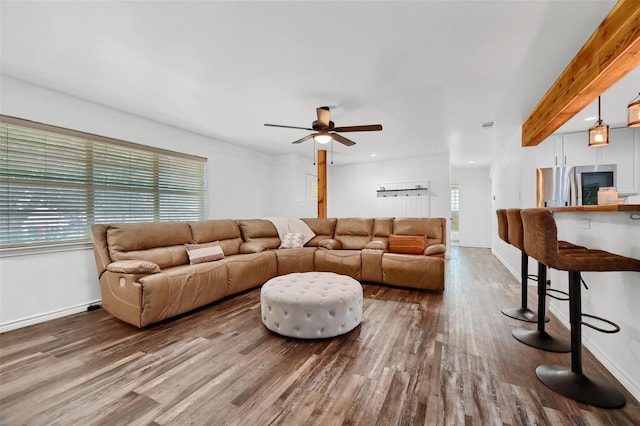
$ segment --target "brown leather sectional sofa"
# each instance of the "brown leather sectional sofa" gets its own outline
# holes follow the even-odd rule
[[[302,220],[317,234],[303,248],[281,249],[277,230],[270,221],[261,219],[241,220],[208,220],[193,222],[102,224],[92,226],[93,246],[101,289],[103,308],[114,316],[135,326],[142,327],[181,314],[223,298],[261,285],[273,277],[293,272],[328,271],[350,276],[361,281],[439,291],[444,290],[444,266],[446,246],[446,221],[442,218],[314,218]],[[426,236],[426,248],[421,255],[391,253],[387,250],[391,234],[401,235]],[[219,241],[225,257],[220,260],[190,265],[185,244],[198,244]]]

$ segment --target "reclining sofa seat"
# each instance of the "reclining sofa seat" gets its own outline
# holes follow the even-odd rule
[[[274,252],[251,253],[240,255],[244,248],[239,229],[234,220],[208,220],[197,222],[145,223],[92,225],[94,252],[101,289],[103,308],[123,321],[141,327],[184,313],[222,298],[259,285],[276,276],[276,261]],[[184,244],[219,241],[226,257],[222,260],[191,265]]]
[[[279,249],[280,241],[276,228],[270,221],[259,219],[235,220],[209,220],[190,222],[115,224],[92,225],[94,252],[101,289],[103,307],[114,316],[128,323],[141,327],[169,318],[262,284],[273,277],[293,272],[318,271],[329,271],[347,275],[359,280],[440,291],[444,290],[445,218],[411,218],[405,219],[383,218],[312,218],[303,220],[316,235],[301,249]],[[387,252],[390,234],[407,235],[425,235],[428,243],[423,256],[407,255]],[[204,243],[219,241],[225,255],[223,260],[191,265],[184,244]]]

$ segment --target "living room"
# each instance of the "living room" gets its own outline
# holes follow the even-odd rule
[[[123,97],[119,107],[99,100],[128,90],[112,86],[106,76],[100,76],[100,87],[90,99],[84,99],[70,87],[56,84],[56,76],[26,72],[6,54],[27,45],[9,23],[14,2],[2,2],[3,60],[1,114],[207,158],[208,198],[208,217],[241,219],[274,216],[311,217],[316,216],[316,199],[307,196],[307,175],[317,175],[311,144],[291,145],[301,134],[262,127],[265,121],[305,126],[314,119],[314,108],[325,103],[341,103],[331,113],[338,124],[350,124],[350,119],[380,121],[386,129],[378,135],[355,134],[356,147],[389,145],[387,155],[378,150],[376,159],[372,161],[370,149],[348,151],[352,147],[334,146],[334,164],[328,166],[328,217],[374,217],[385,215],[376,194],[381,185],[399,182],[428,182],[429,202],[425,216],[450,218],[450,184],[464,182],[461,205],[468,210],[462,212],[460,246],[490,248],[516,277],[519,273],[519,253],[498,241],[494,213],[496,207],[535,206],[534,160],[526,153],[534,148],[522,148],[520,125],[562,70],[613,6],[615,1],[586,5],[579,20],[582,27],[554,55],[556,67],[537,71],[545,75],[517,93],[527,97],[528,110],[517,111],[518,126],[500,130],[501,120],[491,116],[481,119],[496,120],[500,136],[481,136],[485,146],[464,148],[470,156],[477,156],[476,164],[471,165],[452,139],[420,149],[419,131],[411,136],[415,145],[407,147],[404,141],[386,139],[397,122],[391,115],[366,106],[350,118],[349,99],[340,99],[340,85],[334,82],[336,70],[315,88],[314,81],[305,82],[308,92],[325,91],[327,99],[310,95],[302,102],[280,102],[271,109],[268,101],[257,106],[245,100],[209,97],[207,101],[217,105],[210,111],[193,111],[193,106],[176,104],[162,112],[153,101]],[[5,331],[80,312],[101,300],[90,244],[53,251],[34,249],[2,256],[0,331]],[[250,124],[265,136],[258,142],[264,145],[275,138],[288,150],[274,151],[241,144],[235,138],[221,138],[206,124],[191,126],[199,121],[205,123],[227,108],[228,119],[238,126],[238,134],[242,134],[243,106],[260,119]],[[608,342],[597,344],[606,359],[615,358],[611,362],[627,380],[624,385],[637,399],[640,380],[634,366],[635,347],[630,346],[634,338],[615,343],[612,352],[627,352],[627,356],[619,361],[606,348]],[[421,114],[438,116],[438,106],[417,112],[401,104],[394,112],[399,115],[407,114],[412,126],[420,127]],[[254,74],[246,72],[231,86],[240,91],[243,79],[256,79],[269,86],[270,71]],[[608,243],[607,249],[638,258],[636,245]],[[637,314],[625,311],[621,319],[632,332],[637,332]],[[190,111],[193,122],[181,122],[170,114],[171,109]],[[415,90],[413,97],[428,99],[433,84],[427,82]],[[400,102],[381,89],[381,95],[370,102],[396,105]],[[190,92],[193,97],[199,96],[189,83],[178,79],[174,90]],[[312,54],[322,44],[323,29],[317,29],[317,45],[307,45]],[[542,23],[552,2],[536,10]],[[412,65],[411,60],[405,60],[382,71],[391,72],[396,67]],[[103,45],[105,65],[112,59],[113,52]],[[548,17],[550,27],[561,25],[561,17]],[[487,100],[498,113],[500,100]],[[77,75],[71,78],[91,80],[99,76]],[[461,126],[480,127],[480,119],[474,121]],[[261,61],[278,60],[262,52]],[[455,90],[464,92],[472,84],[468,82]],[[341,10],[337,4],[331,4],[326,11]],[[326,48],[330,51],[340,50],[340,43]],[[521,85],[520,81],[509,81],[511,89]],[[306,67],[311,66],[313,55],[308,53]],[[522,67],[531,65],[532,59],[520,63]],[[166,78],[164,71],[158,71],[158,79]],[[272,98],[278,98],[280,93],[273,89]],[[32,36],[46,38],[43,31]],[[598,239],[588,241],[598,248]],[[150,110],[148,115],[139,114],[144,109]],[[638,300],[636,291],[629,299]],[[54,22],[48,31],[56,32]],[[248,35],[249,42],[259,36]],[[71,54],[83,56],[82,50]],[[241,8],[237,14],[248,13]]]

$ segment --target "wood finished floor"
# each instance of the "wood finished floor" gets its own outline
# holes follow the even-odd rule
[[[620,386],[628,400],[624,409],[606,410],[579,404],[550,391],[535,376],[534,370],[539,363],[570,364],[569,355],[544,352],[517,343],[510,331],[525,324],[502,315],[499,309],[519,305],[519,284],[488,250],[453,247],[447,269],[446,292],[439,294],[364,284],[363,324],[350,333],[333,339],[309,341],[284,338],[268,331],[260,321],[259,288],[141,331],[113,318],[100,309],[0,334],[0,425],[170,424],[245,425],[578,425],[640,425],[640,405]],[[585,349],[583,370],[594,378],[613,378]],[[552,315],[547,331],[568,337],[568,333]]]

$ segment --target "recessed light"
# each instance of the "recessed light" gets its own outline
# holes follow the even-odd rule
[[[469,164],[475,164],[475,161],[473,160],[468,161]]]
[[[376,157],[377,156],[374,152],[373,154],[372,152],[371,157]]]

